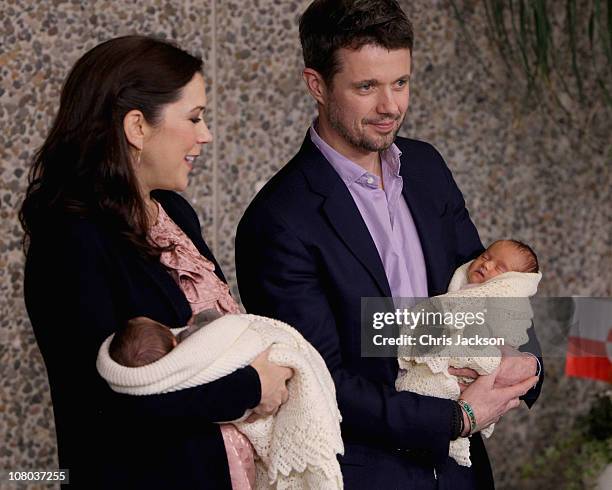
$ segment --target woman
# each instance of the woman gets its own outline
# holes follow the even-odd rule
[[[292,370],[269,363],[265,352],[250,365],[209,384],[163,395],[130,396],[113,393],[96,372],[96,354],[103,340],[132,317],[145,316],[171,327],[183,326],[205,305],[226,313],[236,308],[215,259],[202,238],[197,214],[177,192],[187,188],[189,174],[204,145],[213,139],[202,117],[207,102],[201,60],[167,43],[138,35],[113,39],[90,50],[76,63],[63,87],[58,115],[46,140],[34,159],[28,190],[20,215],[28,246],[25,279],[25,302],[48,373],[56,423],[60,468],[70,470],[70,485],[86,488],[231,488],[223,437],[216,422],[238,418],[250,407],[261,417],[275,412],[287,395],[285,384]],[[174,226],[176,236],[160,236],[159,222]],[[211,284],[210,290],[202,292],[202,284]],[[190,247],[192,255],[178,253]]]

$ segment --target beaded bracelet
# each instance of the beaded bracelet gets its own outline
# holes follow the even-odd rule
[[[455,440],[459,438],[463,432],[464,428],[464,418],[463,411],[458,403],[454,403],[453,407],[453,411],[451,423],[451,440]]]
[[[471,406],[463,399],[458,399],[458,403],[468,416],[470,423],[470,430],[468,436],[472,435],[477,429],[477,424],[475,415],[473,410]]]

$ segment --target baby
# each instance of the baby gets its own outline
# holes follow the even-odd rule
[[[470,264],[467,273],[468,285],[480,284],[501,274],[509,271],[529,273],[539,273],[538,259],[534,251],[529,246],[522,242],[515,240],[498,240],[492,244]]]
[[[409,391],[421,394],[457,400],[460,396],[459,379],[448,372],[449,367],[473,369],[482,375],[492,373],[498,366],[502,357],[500,351],[493,346],[475,347],[452,341],[476,331],[485,332],[484,337],[503,338],[504,344],[517,347],[528,341],[527,330],[530,326],[533,313],[527,298],[535,294],[541,277],[537,256],[529,246],[516,240],[497,240],[474,260],[463,265],[455,271],[446,294],[433,298],[421,304],[438,311],[460,313],[473,312],[484,312],[485,324],[464,329],[457,325],[448,325],[455,333],[449,337],[451,342],[434,354],[427,346],[425,354],[422,348],[400,348],[399,357],[400,372],[396,381],[396,388],[400,391]],[[465,437],[450,442],[449,455],[461,465],[470,467],[469,450],[469,440]],[[481,431],[488,438],[493,430],[493,425]],[[416,331],[406,332],[417,338]],[[432,327],[425,325],[418,328],[424,329]],[[472,380],[461,379],[467,383]]]
[[[114,335],[109,347],[109,355],[116,363],[129,367],[139,367],[147,365],[159,360],[175,348],[178,344],[203,327],[222,316],[218,311],[210,309],[202,312],[192,318],[191,325],[184,329],[175,336],[171,329],[166,326],[147,317],[137,317],[128,321],[125,326]],[[221,430],[226,450],[232,485],[232,489],[249,490],[254,487],[255,475],[254,451],[248,439],[243,435],[231,424],[221,424]]]
[[[236,313],[223,315],[212,322],[208,315],[196,317],[194,328],[171,330],[148,318],[138,317],[102,342],[96,362],[97,371],[113,391],[134,396],[153,395],[177,391],[211,383],[253,363],[258,356],[265,355],[269,361],[292,370],[295,374],[286,385],[288,396],[275,414],[248,421],[250,410],[234,421],[219,422],[227,456],[232,489],[239,490],[257,488],[317,488],[342,489],[342,476],[337,455],[344,453],[340,427],[341,416],[337,406],[334,382],[321,355],[296,329],[278,320],[254,315]]]
[[[146,317],[137,317],[128,321],[125,326],[115,334],[109,348],[109,355],[116,363],[129,367],[138,367],[150,364],[160,359],[197,330],[223,316],[215,310],[206,310],[193,317],[190,325],[175,336],[169,327]]]

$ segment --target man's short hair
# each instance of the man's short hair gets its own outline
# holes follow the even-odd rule
[[[358,49],[365,45],[372,44],[388,49],[408,49],[412,53],[414,35],[411,23],[396,0],[314,0],[300,18],[299,30],[305,66],[319,72],[327,85],[331,86],[334,75],[341,69],[337,54],[340,48]]]

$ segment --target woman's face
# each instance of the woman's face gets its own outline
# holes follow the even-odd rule
[[[201,153],[202,145],[212,141],[212,136],[203,118],[203,114],[206,104],[205,84],[202,75],[197,73],[188,84],[183,87],[180,99],[165,106],[162,110],[160,123],[154,127],[149,126],[144,140],[140,161],[135,167],[137,179],[143,192],[147,195],[151,191],[157,189],[179,191],[184,191],[188,184],[188,174],[196,163],[196,159]]]

